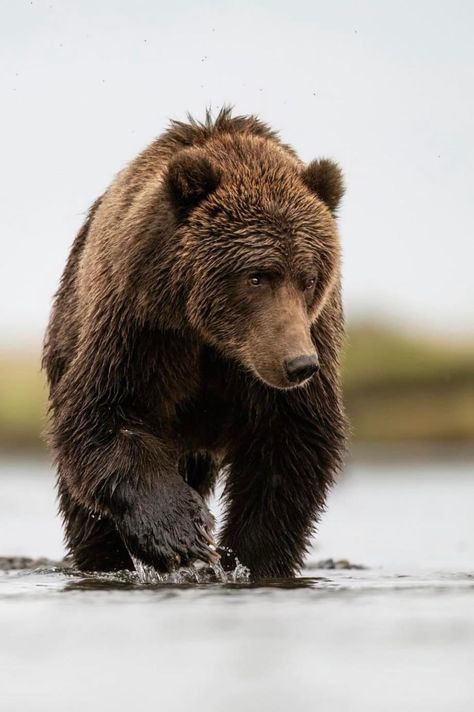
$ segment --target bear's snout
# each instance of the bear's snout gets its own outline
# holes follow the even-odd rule
[[[295,384],[300,384],[312,377],[319,369],[319,360],[317,354],[315,353],[310,355],[304,355],[289,359],[286,360],[284,365],[287,377],[290,382]]]

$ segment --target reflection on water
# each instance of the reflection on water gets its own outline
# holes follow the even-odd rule
[[[474,589],[474,573],[458,572],[419,572],[400,573],[374,569],[341,569],[328,571],[310,563],[305,567],[303,574],[294,578],[252,579],[246,567],[239,567],[232,572],[215,571],[208,567],[199,570],[183,569],[171,575],[163,576],[156,573],[147,573],[153,580],[144,580],[141,573],[127,571],[112,573],[87,573],[60,567],[5,571],[0,572],[0,599],[49,597],[52,593],[103,591],[111,594],[128,591],[137,596],[145,595],[155,601],[173,591],[177,594],[187,591],[193,591],[200,596],[215,596],[233,594],[242,597],[258,590],[259,595],[272,595],[275,590],[303,591],[302,596],[292,595],[292,601],[313,600],[309,592],[351,594],[380,592],[423,591],[428,593],[469,591]]]
[[[251,580],[241,571],[223,580],[220,573],[207,569],[145,584],[137,573],[90,575],[46,563],[41,570],[0,571],[0,672],[2,709],[15,712],[98,709],[119,710],[157,708],[170,712],[185,710],[279,711],[316,709],[320,712],[401,712],[460,712],[473,710],[472,666],[474,662],[474,478],[470,464],[444,463],[439,465],[353,468],[333,494],[305,569],[296,580]],[[6,463],[0,472],[0,554],[62,557],[60,527],[54,516],[52,478],[49,469],[28,463]],[[335,568],[330,556],[368,566],[364,568]]]
[[[375,570],[347,570],[325,571],[309,564],[301,575],[291,579],[283,578],[250,580],[247,570],[236,571],[221,575],[210,571],[202,572],[182,571],[163,580],[143,581],[141,575],[130,571],[95,573],[89,574],[69,568],[56,567],[52,568],[0,572],[0,599],[28,597],[47,597],[55,593],[102,591],[112,594],[128,591],[137,596],[145,595],[155,601],[173,591],[178,594],[189,590],[200,596],[216,596],[234,594],[241,597],[247,593],[272,596],[274,591],[303,591],[302,595],[292,594],[292,601],[314,600],[312,593],[317,592],[318,597],[321,593],[356,594],[381,592],[424,591],[428,593],[474,591],[474,573],[413,572],[404,574]]]

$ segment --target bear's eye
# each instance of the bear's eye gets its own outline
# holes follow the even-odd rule
[[[310,277],[312,278],[307,279],[304,286],[305,290],[309,291],[309,290],[313,289],[315,285],[316,279],[315,277]]]
[[[249,276],[248,280],[250,285],[256,287],[261,286],[265,280],[265,275],[262,273],[254,273],[250,275]]]

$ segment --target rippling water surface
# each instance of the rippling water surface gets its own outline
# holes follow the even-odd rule
[[[425,465],[369,466],[351,467],[332,495],[305,571],[296,580],[248,581],[243,570],[223,581],[208,569],[173,581],[143,584],[137,574],[90,576],[49,565],[39,570],[0,571],[0,708],[6,712],[153,709],[174,712],[184,710],[291,710],[401,712],[449,712],[474,709],[474,469],[470,463],[441,463]],[[47,464],[4,461],[0,470],[0,554],[60,559],[63,554],[59,524],[56,520],[52,476]],[[329,560],[345,559],[367,568],[332,568]]]

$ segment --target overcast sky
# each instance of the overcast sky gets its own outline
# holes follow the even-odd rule
[[[256,113],[291,142],[306,162],[317,156],[333,156],[344,168],[348,189],[339,218],[344,250],[344,289],[346,310],[350,318],[373,314],[426,330],[474,333],[474,3],[467,1],[328,2],[288,0],[219,2],[139,0],[36,2],[17,0],[0,4],[1,103],[0,162],[1,225],[0,340],[4,343],[38,341],[45,327],[50,304],[71,243],[87,209],[117,171],[165,127],[169,117],[183,119],[188,110],[201,118],[207,105],[233,104],[238,113]]]

